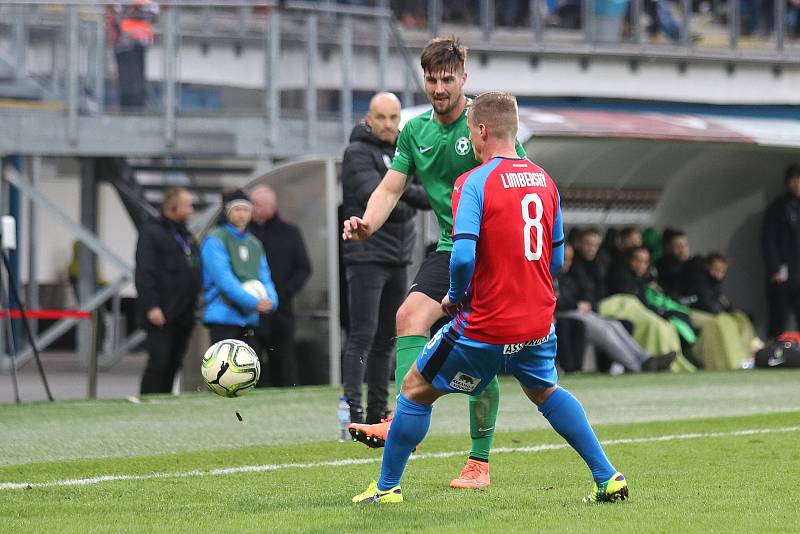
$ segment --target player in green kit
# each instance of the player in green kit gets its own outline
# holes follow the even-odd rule
[[[396,323],[397,330],[395,386],[398,394],[404,377],[425,345],[430,328],[444,316],[439,304],[449,289],[449,268],[453,223],[451,202],[454,182],[461,175],[478,165],[469,140],[469,128],[467,122],[467,100],[463,88],[468,76],[465,70],[466,50],[457,38],[433,38],[423,49],[421,59],[426,92],[432,109],[408,121],[398,137],[396,152],[388,171],[370,198],[363,218],[353,217],[344,222],[343,240],[367,239],[384,224],[405,190],[409,177],[415,174],[419,177],[438,220],[441,232],[436,251],[425,259],[411,286],[407,297],[397,312]],[[495,377],[479,397],[469,397],[472,446],[466,465],[449,486],[456,488],[484,488],[490,485],[488,462],[499,404],[499,383]],[[391,423],[389,419],[375,425],[351,424],[349,430],[353,438],[371,447],[383,447]],[[517,142],[517,153],[523,157],[526,153]]]

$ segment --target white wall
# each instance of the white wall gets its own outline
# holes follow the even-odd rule
[[[72,246],[75,236],[59,223],[45,209],[37,209],[37,230],[35,240],[38,260],[36,277],[40,283],[66,283],[68,279],[67,268],[72,256]],[[137,233],[114,190],[108,184],[101,184],[98,193],[98,234],[102,242],[124,261],[133,266]],[[80,184],[76,165],[56,165],[57,160],[47,158],[42,165],[39,190],[64,213],[76,222],[80,221]],[[28,252],[27,202],[23,202],[22,219],[20,223],[20,272],[22,280],[28,282]],[[117,268],[101,260],[98,265],[101,276],[109,280],[116,278],[120,273]],[[126,289],[125,294],[135,294],[132,286]]]

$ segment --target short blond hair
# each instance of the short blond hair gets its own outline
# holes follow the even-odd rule
[[[516,98],[508,92],[494,91],[481,94],[472,101],[469,108],[469,116],[473,125],[483,124],[488,127],[490,135],[499,139],[515,138],[518,130],[518,110]]]

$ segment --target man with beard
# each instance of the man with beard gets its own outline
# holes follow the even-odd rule
[[[426,344],[430,328],[445,316],[440,305],[449,288],[449,268],[453,239],[452,193],[455,179],[478,165],[470,140],[467,116],[468,101],[463,91],[467,78],[465,67],[467,51],[457,38],[433,38],[425,45],[420,57],[426,93],[433,108],[408,121],[398,138],[396,152],[390,168],[369,200],[363,217],[352,217],[344,222],[343,239],[348,240],[366,240],[384,225],[408,185],[410,176],[417,173],[440,225],[441,234],[435,251],[426,258],[410,287],[409,293],[397,313],[397,359],[395,385],[398,395],[404,377]],[[467,463],[458,477],[449,484],[455,488],[484,488],[490,485],[488,462],[499,404],[499,383],[495,376],[479,396],[469,398],[472,445]],[[355,439],[372,447],[383,447],[392,420],[373,425],[350,424],[350,433]],[[517,155],[525,156],[524,149],[516,142]]]

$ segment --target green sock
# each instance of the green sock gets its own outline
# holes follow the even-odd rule
[[[496,376],[478,397],[469,396],[470,420],[470,426],[472,442],[469,458],[488,461],[493,441],[496,420],[499,407],[499,400],[500,386]]]
[[[427,342],[426,336],[418,335],[409,335],[407,336],[398,336],[396,343],[396,358],[395,385],[396,395],[399,395],[404,377],[407,373],[424,347]]]

